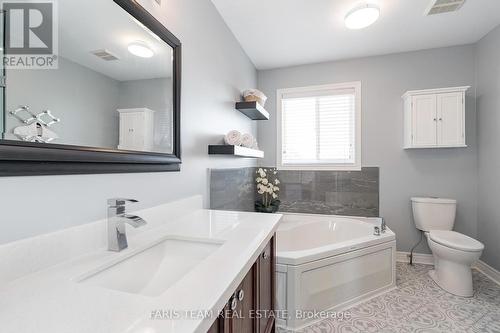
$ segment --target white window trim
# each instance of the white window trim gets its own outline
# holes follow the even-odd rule
[[[318,170],[359,171],[362,167],[362,121],[362,85],[360,80],[352,82],[302,87],[279,89],[277,91],[277,117],[276,121],[277,135],[277,169],[282,170]],[[355,89],[355,163],[351,164],[303,164],[283,165],[282,160],[282,96],[287,94],[321,90],[332,90],[351,89]]]

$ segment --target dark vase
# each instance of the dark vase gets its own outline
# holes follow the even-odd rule
[[[260,200],[255,202],[255,210],[256,212],[269,213],[274,213],[278,212],[280,204],[280,200],[273,200],[269,206],[264,206],[264,204]]]

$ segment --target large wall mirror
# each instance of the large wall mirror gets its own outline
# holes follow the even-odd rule
[[[47,1],[48,7],[26,7],[4,4],[4,85],[2,92],[3,105],[0,126],[2,137],[0,144],[0,176],[19,175],[167,171],[179,171],[180,157],[180,88],[181,48],[179,40],[145,10],[133,0],[61,0]],[[32,26],[24,26],[26,17]]]

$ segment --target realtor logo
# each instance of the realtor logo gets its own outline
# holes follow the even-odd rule
[[[3,61],[6,68],[17,69],[57,69],[57,17],[55,8],[56,4],[51,1],[24,1],[4,1],[2,5],[5,21],[5,53]]]

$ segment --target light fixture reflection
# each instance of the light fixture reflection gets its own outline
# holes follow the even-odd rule
[[[132,54],[138,57],[146,58],[150,58],[154,56],[154,52],[146,43],[139,41],[135,41],[137,42],[130,43],[128,46],[128,51]]]

